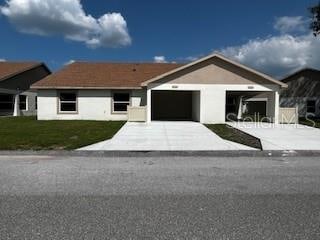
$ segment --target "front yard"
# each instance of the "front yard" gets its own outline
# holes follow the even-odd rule
[[[0,118],[0,150],[72,150],[98,142],[112,138],[124,124],[124,122],[87,121],[37,121],[35,117],[19,117],[15,118],[11,117]]]
[[[309,126],[317,128],[320,128],[320,119],[312,119],[300,118],[299,121],[300,124]]]
[[[228,125],[224,124],[208,124],[210,125],[206,125],[209,129],[222,138],[226,140],[231,141],[245,145],[251,147],[262,150],[262,146],[260,140],[250,135],[232,127]]]

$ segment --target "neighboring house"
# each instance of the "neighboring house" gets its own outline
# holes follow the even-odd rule
[[[145,64],[103,63],[94,63],[76,62],[34,84],[31,88],[38,90],[38,120],[54,120],[58,119],[65,120],[77,119],[82,120],[128,120],[128,106],[147,109],[145,121],[162,120],[191,120],[203,123],[225,123],[229,114],[238,114],[241,99],[251,97],[264,93],[267,99],[266,115],[278,123],[279,103],[279,91],[285,84],[272,78],[217,54],[214,54],[186,65],[150,63]]]
[[[320,117],[320,71],[315,69],[306,68],[295,73],[283,79],[282,82],[288,84],[288,88],[281,92],[281,98],[280,103],[281,107],[298,107],[299,117],[304,117],[309,116],[316,117]]]
[[[51,73],[49,69],[42,63],[30,62],[0,62],[0,116],[8,116],[31,115],[36,115],[36,91],[30,90],[30,86],[34,83],[49,75]]]

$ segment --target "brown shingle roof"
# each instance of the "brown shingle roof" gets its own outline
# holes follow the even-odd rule
[[[141,88],[141,83],[162,74],[182,66],[181,64],[151,63],[98,63],[76,62],[67,66],[60,71],[57,72],[32,85],[32,88],[38,89],[41,88],[51,88],[55,89],[64,88],[111,88]]]
[[[38,62],[0,62],[0,81],[6,80],[7,79],[11,77],[26,71],[34,68],[42,64]]]
[[[320,74],[320,70],[312,68],[304,68],[291,74],[283,78],[281,81],[286,82],[286,83],[291,81],[295,79],[298,76],[304,75],[309,73],[309,74],[311,73],[316,74]],[[317,78],[316,80],[318,80]]]

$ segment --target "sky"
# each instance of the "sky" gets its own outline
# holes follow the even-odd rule
[[[142,62],[189,62],[215,52],[219,52],[226,56],[272,76],[279,78],[305,67],[320,68],[320,37],[315,38],[308,28],[310,23],[308,7],[316,4],[318,0],[270,0],[266,1],[236,0],[215,1],[211,0],[160,0],[156,1],[144,0],[134,1],[128,0],[0,0],[0,28],[1,34],[0,61],[24,61],[29,60],[45,62],[54,72],[74,61]]]

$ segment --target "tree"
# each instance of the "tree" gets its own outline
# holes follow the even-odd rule
[[[313,32],[315,36],[320,35],[320,1],[319,4],[315,6],[310,8],[310,11],[312,15],[311,18],[312,18],[312,22],[310,27]]]

